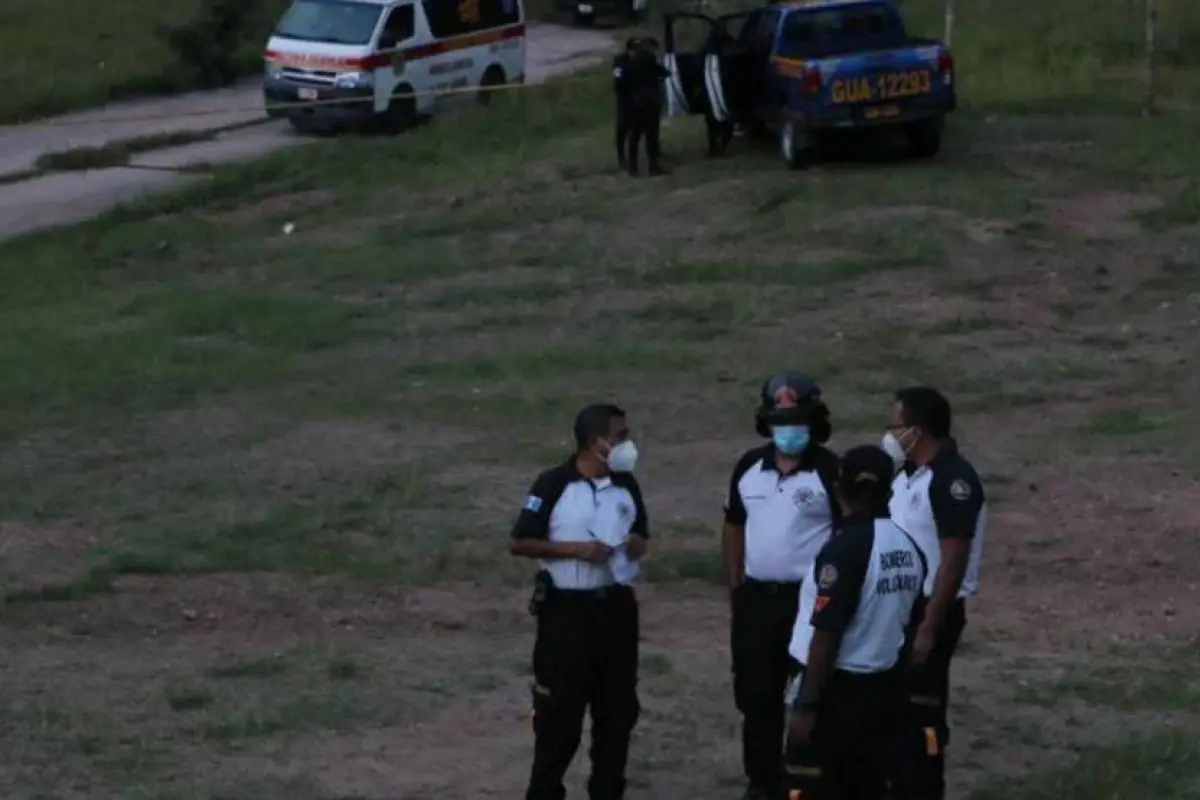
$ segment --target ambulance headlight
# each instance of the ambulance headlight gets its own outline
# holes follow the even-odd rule
[[[335,87],[342,88],[353,88],[368,87],[373,85],[373,77],[372,73],[359,71],[339,74],[335,79],[334,83]]]

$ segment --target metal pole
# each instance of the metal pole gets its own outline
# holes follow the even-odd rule
[[[955,15],[954,5],[956,0],[945,0],[944,32],[943,41],[945,45],[950,46],[952,39]]]
[[[1155,112],[1156,96],[1156,79],[1155,71],[1157,39],[1156,34],[1158,10],[1157,0],[1145,0],[1145,28],[1144,32],[1145,42],[1142,111],[1143,117],[1149,117]]]

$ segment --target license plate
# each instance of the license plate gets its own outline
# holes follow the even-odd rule
[[[885,105],[865,108],[863,112],[864,118],[868,120],[893,117],[898,116],[900,112],[899,106],[893,105]]]
[[[319,96],[318,90],[313,88],[299,88],[297,92],[299,100],[317,100]]]
[[[885,73],[873,76],[858,76],[834,79],[831,84],[832,99],[836,104],[875,102],[893,100],[926,94],[932,91],[932,73],[924,69]]]
[[[583,14],[592,14],[594,11],[594,7],[590,4],[578,4],[577,9],[578,13]]]

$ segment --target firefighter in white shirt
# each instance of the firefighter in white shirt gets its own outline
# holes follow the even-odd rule
[[[541,473],[534,481],[512,531],[511,554],[541,561],[530,611],[538,617],[533,659],[534,758],[525,800],[564,800],[563,780],[581,742],[585,712],[590,708],[592,773],[587,786],[591,800],[623,800],[630,736],[641,711],[637,694],[639,610],[627,567],[645,555],[649,533],[647,515],[638,483],[631,474],[639,453],[630,438],[625,411],[613,405],[599,404],[582,409],[575,421],[576,452],[566,461]]]
[[[790,797],[800,800],[883,800],[887,795],[888,771],[894,752],[896,721],[904,700],[902,651],[927,571],[926,559],[914,540],[887,517],[894,468],[891,458],[876,445],[853,448],[842,457],[836,494],[844,513],[835,533],[816,558],[801,591],[800,606],[789,651],[799,665],[789,690],[792,709],[784,758]]]
[[[977,593],[987,514],[983,485],[973,465],[961,454],[952,433],[951,405],[941,392],[929,386],[913,386],[896,391],[891,420],[882,444],[897,465],[890,510],[892,519],[919,543],[931,566],[918,606],[919,622],[911,636],[911,660],[915,668],[910,673],[906,711],[899,744],[901,757],[890,784],[894,800],[940,800],[945,796],[944,751],[949,742],[948,705],[951,660],[966,623],[965,600]]]
[[[728,491],[722,537],[723,564],[731,600],[731,643],[735,702],[742,715],[743,768],[749,783],[744,799],[777,798],[783,782],[783,740],[786,712],[781,700],[792,667],[787,649],[797,609],[800,585],[820,547],[827,541],[839,511],[832,492],[839,459],[823,446],[831,434],[829,411],[813,378],[797,373],[780,373],[764,383],[756,419],[756,432],[772,441],[743,454],[735,466]]]

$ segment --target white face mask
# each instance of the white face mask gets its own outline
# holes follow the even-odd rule
[[[628,473],[634,471],[638,458],[638,451],[635,444],[630,440],[626,440],[612,447],[607,456],[606,461],[611,471],[621,473]]]
[[[890,429],[884,436],[881,442],[882,449],[891,457],[897,469],[903,465],[907,457],[908,451]]]

